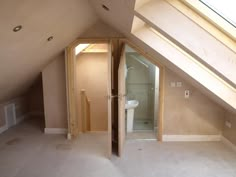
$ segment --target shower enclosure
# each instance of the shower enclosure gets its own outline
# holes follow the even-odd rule
[[[136,52],[131,50],[126,53],[126,65],[127,69],[126,82],[126,86],[127,100],[139,100],[139,106],[135,110],[134,114],[134,118],[133,131],[156,131],[157,127],[158,103],[157,101],[159,96],[159,68],[154,65],[142,56]]]

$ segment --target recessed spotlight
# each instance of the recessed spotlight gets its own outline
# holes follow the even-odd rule
[[[102,4],[102,8],[107,11],[111,10],[106,6],[107,5]]]
[[[19,25],[13,28],[14,33],[15,32],[17,32],[21,30],[23,28],[21,27],[23,26]]]
[[[51,37],[48,37],[47,41],[49,41],[53,40],[53,36],[49,36]]]

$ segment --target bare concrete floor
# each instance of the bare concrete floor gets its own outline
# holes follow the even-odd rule
[[[60,135],[44,135],[31,120],[29,120],[21,124],[0,135],[0,177],[236,177],[236,153],[220,142],[175,143],[159,143],[155,141],[127,141],[122,159],[114,156],[111,160],[105,159],[107,148],[106,135],[102,134],[87,134],[80,136],[79,140],[71,141],[66,140],[64,136]]]

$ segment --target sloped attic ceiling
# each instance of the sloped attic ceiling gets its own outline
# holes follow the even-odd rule
[[[64,50],[67,45],[75,39],[89,27],[96,22],[97,18],[87,0],[45,0],[41,1],[35,0],[25,0],[21,1],[11,0],[0,0],[0,27],[1,25],[0,34],[0,102],[17,96],[27,89],[32,83],[32,82],[47,63],[55,56]],[[22,25],[23,27],[21,31],[17,32],[13,32],[13,28],[18,25]],[[52,41],[48,42],[47,39],[50,35],[54,37]]]
[[[0,22],[1,26],[0,33],[0,91],[0,102],[21,94],[30,86],[32,82],[47,63],[63,50],[68,44],[79,36],[96,22],[98,17],[111,26],[126,36],[131,41],[150,54],[161,61],[161,62],[200,89],[220,103],[223,103],[192,79],[185,73],[169,62],[158,53],[143,42],[130,33],[133,19],[135,0],[88,0],[56,0],[34,1],[29,0],[19,1],[21,2],[10,0],[2,0],[0,3]],[[15,34],[11,29],[18,25],[22,25],[23,29]],[[49,42],[46,41],[49,36],[54,36],[53,40]],[[104,3],[110,10],[105,10],[102,6]],[[93,13],[95,9],[96,14]],[[99,37],[95,35],[94,37]]]
[[[90,0],[91,4],[94,8],[99,17],[106,23],[110,25],[126,36],[131,42],[136,44],[137,46],[157,59],[170,69],[175,72],[200,90],[215,101],[226,108],[235,111],[233,108],[216,96],[211,92],[203,86],[197,82],[187,74],[177,67],[172,63],[167,61],[161,54],[154,50],[149,46],[139,39],[132,34],[131,31],[134,14],[136,14],[136,12],[134,12],[135,0],[118,0],[120,1],[112,0],[101,0],[103,1]],[[107,6],[109,9],[109,11],[103,9],[102,6],[103,4]],[[206,35],[211,36],[211,34],[207,34],[207,32],[202,30],[203,31],[200,31]],[[141,0],[144,2],[148,2],[148,0]],[[224,48],[222,45],[221,49],[223,52]],[[157,11],[155,15],[159,15]],[[201,41],[195,41],[196,43]]]

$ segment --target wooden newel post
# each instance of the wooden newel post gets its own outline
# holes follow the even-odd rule
[[[81,90],[81,110],[82,126],[82,132],[92,131],[91,130],[91,128],[90,123],[91,125],[90,118],[90,102],[87,97],[85,90]]]

